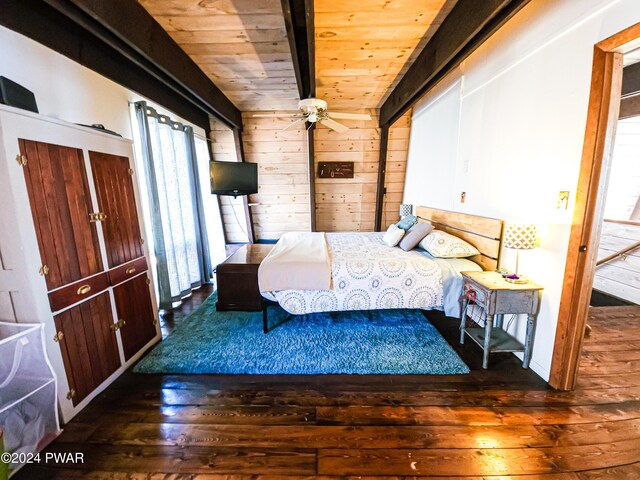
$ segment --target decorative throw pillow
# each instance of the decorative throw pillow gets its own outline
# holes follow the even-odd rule
[[[418,220],[416,216],[414,215],[408,215],[402,219],[396,224],[400,229],[405,230],[409,230],[412,226],[416,224]]]
[[[477,255],[480,253],[475,247],[458,237],[439,230],[434,230],[421,241],[419,246],[428,251],[432,256],[442,258],[462,258]]]
[[[405,234],[405,230],[398,228],[398,226],[392,223],[389,227],[383,238],[384,243],[389,247],[393,247],[397,245]]]
[[[429,223],[421,223],[419,222],[414,225],[408,230],[399,243],[398,246],[405,251],[408,251],[416,247],[422,239],[423,239],[433,231],[433,226]]]

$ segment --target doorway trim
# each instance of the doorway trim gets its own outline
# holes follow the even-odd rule
[[[586,126],[579,177],[576,193],[576,201],[571,228],[557,328],[549,382],[555,389],[572,390],[576,384],[598,251],[599,239],[604,213],[604,204],[610,172],[612,147],[615,135],[619,112],[623,67],[623,54],[640,46],[640,22],[596,44],[594,50],[591,85]]]

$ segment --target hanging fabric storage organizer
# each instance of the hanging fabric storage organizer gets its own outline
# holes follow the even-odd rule
[[[46,355],[43,333],[44,324],[17,324],[0,322],[0,429],[2,427],[5,450],[25,460],[27,454],[34,454],[52,440],[60,431],[56,401],[57,393],[56,377]],[[18,462],[10,464],[10,472],[15,472],[22,464]]]

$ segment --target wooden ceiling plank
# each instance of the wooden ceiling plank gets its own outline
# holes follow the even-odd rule
[[[399,74],[406,70],[406,64],[418,55],[416,50],[428,40],[455,4],[456,0],[396,0],[392,2],[356,0],[348,2],[336,0],[316,0],[316,42],[317,46],[316,65],[318,88],[318,95],[328,101],[333,109],[358,109],[377,108],[388,91],[398,80]]]
[[[279,0],[217,0],[213,1],[191,0],[140,0],[140,3],[153,15],[181,16],[182,15],[221,15],[225,14],[229,15],[246,14],[268,14],[279,8]]]
[[[286,38],[286,32],[284,28],[260,29],[247,29],[243,28],[230,30],[219,30],[181,31],[174,31],[168,32],[173,39],[180,45],[207,43],[225,44],[236,43],[266,42],[281,41]]]
[[[232,15],[213,15],[201,16],[197,15],[193,16],[188,15],[180,16],[176,16],[158,15],[153,17],[168,31],[199,31],[248,29],[248,30],[273,29],[281,28],[283,24],[282,15],[278,13],[277,14],[245,15],[246,14]]]
[[[484,0],[480,2],[473,0],[459,0],[417,58],[380,108],[380,125],[388,125],[398,118],[442,78],[460,63],[526,4],[530,0]]]

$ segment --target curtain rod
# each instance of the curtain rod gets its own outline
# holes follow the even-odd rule
[[[147,105],[146,108],[153,110],[156,114],[156,116],[161,117],[167,118],[172,124],[176,124],[181,126],[185,126],[180,122],[178,122],[170,118],[168,115],[158,114],[156,109],[152,107]],[[193,131],[193,135],[198,138],[202,140],[206,141],[212,144],[215,143],[210,139]],[[128,104],[130,106],[135,106],[137,102],[133,102],[129,101]],[[186,125],[188,126],[193,129],[193,125]],[[146,105],[146,100],[145,103]]]

